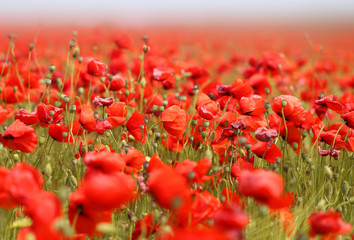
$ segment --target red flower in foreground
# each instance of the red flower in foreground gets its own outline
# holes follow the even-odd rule
[[[187,123],[187,115],[185,111],[178,106],[177,105],[173,105],[162,112],[161,117],[162,122],[165,129],[168,133],[179,138],[181,140],[186,129]]]
[[[6,130],[1,136],[0,134],[0,139],[4,146],[5,146],[10,149],[15,150],[19,150],[26,153],[32,152],[36,149],[37,141],[37,137],[33,128],[29,127],[19,120],[15,120]]]
[[[328,108],[340,114],[342,114],[346,111],[344,106],[339,102],[337,100],[337,95],[330,95],[328,96],[327,96],[315,101],[315,106],[316,104],[315,111],[316,113],[321,120],[323,120],[325,116],[326,112]]]
[[[239,189],[242,195],[252,197],[261,204],[265,204],[274,209],[290,206],[293,202],[292,196],[289,194],[285,194],[283,197],[284,182],[281,176],[271,171],[261,170],[263,169],[258,169],[253,171],[245,171],[241,172],[239,182]]]
[[[311,236],[320,235],[331,237],[331,239],[335,239],[337,235],[350,233],[352,231],[352,227],[349,223],[345,222],[341,219],[341,213],[339,212],[334,212],[332,208],[330,211],[326,213],[321,211],[317,212],[314,212],[308,219],[308,224],[310,225],[311,229],[309,233]]]
[[[93,76],[98,77],[102,77],[104,76],[104,72],[108,69],[108,66],[105,64],[96,59],[89,59],[87,65],[87,73]]]

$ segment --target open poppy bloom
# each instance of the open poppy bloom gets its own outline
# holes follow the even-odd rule
[[[339,212],[334,212],[333,209],[332,209],[327,212],[319,211],[320,212],[315,212],[311,214],[308,219],[308,224],[309,224],[311,228],[309,233],[311,237],[312,236],[320,235],[329,237],[329,239],[335,239],[338,235],[350,233],[352,231],[352,227],[349,223],[345,222],[341,219],[341,213]]]
[[[26,125],[22,122],[19,120],[15,120],[6,130],[1,136],[0,134],[0,139],[3,145],[10,149],[14,150],[18,150],[27,153],[33,152],[36,148],[37,142],[37,136],[35,133],[34,129]]]
[[[168,133],[181,139],[183,138],[183,135],[186,129],[187,123],[187,115],[185,111],[178,106],[177,105],[173,105],[162,112],[161,116],[161,120],[165,129]]]
[[[273,209],[277,209],[287,207],[293,204],[293,199],[291,194],[287,194],[283,195],[284,182],[281,176],[271,171],[261,170],[263,169],[259,169],[251,171],[242,171],[240,175],[239,183],[239,187],[240,193],[244,196],[254,197],[256,201],[261,204],[265,204],[269,207]]]
[[[347,126],[353,129],[354,129],[354,111],[353,111],[346,113],[342,115],[341,116],[341,117],[345,122]]]
[[[277,158],[281,158],[282,157],[282,153],[278,147],[274,144],[273,143],[270,147],[269,144],[265,142],[260,141],[253,145],[251,149],[254,154],[259,157],[262,158],[264,157],[265,160],[271,163],[275,163]]]
[[[64,110],[65,109],[55,107],[50,105],[46,105],[42,103],[40,103],[37,107],[35,111],[36,112],[38,117],[39,123],[42,127],[48,127],[50,123],[51,124],[55,124],[59,123],[63,120],[63,116],[61,114]]]
[[[298,125],[299,125],[305,121],[305,111],[302,106],[301,101],[297,98],[293,96],[289,95],[283,95],[276,97],[273,102],[272,107],[273,111],[282,117],[284,113],[285,120],[292,122]],[[285,107],[284,105],[285,102]]]
[[[87,66],[87,73],[93,76],[98,77],[102,77],[104,76],[104,72],[108,69],[108,66],[105,64],[96,59],[90,58],[92,59],[88,59]]]
[[[136,110],[129,119],[126,124],[126,126],[131,134],[132,134],[136,141],[140,142],[143,144],[145,143],[148,129],[147,130],[147,126],[144,121],[145,117],[144,115],[140,113]]]
[[[197,102],[196,104],[196,108],[198,112],[199,116],[200,116],[205,119],[210,120],[216,119],[217,118],[221,116],[220,112],[219,111],[219,107],[216,102],[215,102],[209,98],[206,94],[202,93],[199,97]]]
[[[338,114],[342,114],[346,112],[345,107],[338,101],[336,100],[338,99],[337,95],[328,95],[330,96],[323,97],[320,99],[315,101],[315,106],[316,104],[315,111],[318,117],[322,120],[324,119],[327,109],[330,109],[338,113]]]
[[[105,111],[108,115],[107,120],[112,126],[113,129],[117,127],[125,124],[128,111],[126,104],[122,102],[115,102],[109,106]]]

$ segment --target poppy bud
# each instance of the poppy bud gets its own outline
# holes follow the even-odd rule
[[[193,171],[190,171],[188,174],[188,179],[190,180],[194,179],[194,178],[196,175],[197,174]]]
[[[51,117],[53,117],[55,113],[53,110],[50,110],[49,113]]]
[[[74,59],[78,57],[80,53],[80,49],[76,46],[73,51],[73,54],[72,55]]]
[[[197,121],[195,118],[194,120],[192,120],[191,124],[193,125],[191,126],[196,126],[198,122]]]
[[[51,73],[53,73],[54,72],[56,68],[55,65],[51,64],[49,67],[50,74]]]
[[[220,197],[220,201],[221,203],[225,202],[226,198],[224,195],[221,195]]]
[[[163,100],[163,105],[165,108],[168,104],[168,101],[167,100]]]
[[[260,205],[258,209],[259,211],[260,216],[263,217],[267,216],[269,214],[269,210],[267,206],[263,205]]]
[[[158,147],[158,144],[155,142],[152,144],[155,149]]]
[[[144,130],[144,125],[141,125],[139,126],[142,131]]]
[[[159,112],[163,112],[165,109],[165,107],[163,106],[159,106]]]
[[[124,94],[127,98],[129,95],[129,90],[125,90],[124,93]]]
[[[325,166],[324,168],[324,172],[326,176],[328,176],[331,180],[333,177],[333,173],[331,169],[329,168],[331,167]]]
[[[131,135],[130,134],[128,138],[129,140],[130,141],[135,141],[135,138]]]
[[[70,99],[68,96],[65,96],[63,99],[64,102],[67,103],[71,100]]]
[[[77,188],[77,178],[76,180],[75,176],[71,175],[70,177],[70,181],[73,186],[73,187]]]
[[[71,41],[70,39],[69,45],[70,49],[74,47],[76,43],[76,42],[73,38]]]
[[[264,104],[264,106],[266,110],[270,108],[270,104],[271,105],[269,101],[265,101]]]
[[[201,132],[201,134],[202,138],[206,138],[207,137],[207,133],[208,132],[205,131]]]
[[[97,120],[99,116],[100,115],[96,112],[94,112],[94,118]]]
[[[13,157],[16,162],[19,161],[20,161],[19,155],[18,154],[14,154]]]
[[[204,121],[203,124],[207,129],[209,126],[209,122],[208,121]]]
[[[78,60],[80,64],[83,60],[83,57],[81,56],[80,57],[79,55]]]
[[[13,91],[16,92],[17,92],[18,88],[17,86],[13,86]]]
[[[93,144],[89,144],[88,146],[88,150],[91,151],[95,150],[94,149],[94,145]]]
[[[39,142],[40,144],[44,144],[45,142],[45,137],[40,136],[39,138]]]
[[[144,44],[143,46],[143,50],[144,54],[146,54],[150,51],[150,47]]]
[[[153,105],[152,110],[154,112],[156,112],[158,110],[158,106],[157,105]]]
[[[35,42],[34,44],[33,42],[29,44],[29,50],[32,51],[35,47]]]
[[[292,145],[294,150],[296,151],[298,148],[298,143],[296,142],[295,141]]]
[[[244,137],[240,137],[238,140],[240,145],[244,145],[246,142],[246,138]]]
[[[71,105],[69,109],[70,113],[75,113],[76,111],[76,105],[72,104],[74,105]]]
[[[140,84],[143,89],[146,85],[146,79],[144,77],[140,80]]]
[[[65,139],[68,135],[68,133],[67,132],[63,132],[62,135],[63,138]]]
[[[287,101],[286,100],[282,100],[281,103],[281,105],[284,109],[286,107],[287,103]]]
[[[193,142],[194,138],[193,136],[189,136],[189,141],[192,142]]]
[[[45,165],[44,172],[46,176],[51,176],[52,172],[52,168],[50,163],[48,163]]]

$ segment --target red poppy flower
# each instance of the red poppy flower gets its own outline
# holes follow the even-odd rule
[[[175,77],[173,75],[173,72],[168,70],[160,70],[156,68],[154,68],[153,73],[153,80],[158,81],[164,81],[171,77]]]
[[[261,204],[265,204],[273,208],[277,208],[278,203],[282,207],[286,207],[282,202],[283,198],[282,193],[283,195],[284,184],[283,180],[281,176],[271,171],[261,170],[263,169],[258,169],[253,171],[243,171],[240,176],[239,183],[239,188],[240,192],[243,196],[247,196],[255,198],[255,200]],[[283,200],[287,203],[292,204],[292,202],[289,202],[287,197]],[[271,204],[274,200],[277,204]]]
[[[247,115],[258,116],[262,116],[265,111],[264,103],[265,101],[261,96],[257,95],[252,95],[249,97],[242,97],[239,102],[240,110],[241,114]]]
[[[148,163],[148,168],[146,169],[147,173],[149,173],[157,169],[162,168],[165,166],[165,165],[160,158],[156,152],[150,159],[150,161]]]
[[[260,141],[253,145],[251,149],[254,154],[261,158],[263,158],[263,155],[265,160],[271,163],[275,163],[277,158],[281,158],[282,156],[282,154],[279,148],[274,144],[273,143],[270,147],[267,142],[265,142]]]
[[[31,113],[24,109],[20,109],[17,113],[15,117],[15,120],[19,119],[22,122],[28,125],[31,125],[37,123],[39,121],[38,116],[36,111],[35,111]]]
[[[112,78],[106,77],[105,84],[110,91],[118,91],[126,87],[127,83],[123,76],[119,74],[112,76]]]
[[[180,213],[182,212],[186,213],[188,210],[192,202],[190,191],[184,178],[173,170],[172,168],[165,166],[165,167],[157,169],[151,172],[148,181],[148,185],[150,193],[155,197],[160,206]]]
[[[95,119],[93,110],[88,106],[86,105],[82,105],[81,110],[81,112],[79,116],[79,121],[85,130],[90,131],[96,131],[96,119]]]
[[[216,211],[220,209],[222,205],[218,199],[208,191],[204,191],[200,193],[195,191],[194,195],[194,200],[191,206],[190,212],[191,220],[190,226],[194,226],[200,223],[202,223],[206,220],[211,218]],[[185,226],[188,224],[188,220],[183,222],[183,219],[181,219],[179,226]]]
[[[234,177],[238,180],[239,180],[240,176],[243,170],[244,171],[252,171],[254,170],[253,163],[252,163],[241,158],[240,157],[232,167],[231,170],[231,175]]]
[[[94,108],[98,108],[104,106],[109,106],[114,103],[114,99],[112,98],[102,98],[98,96],[96,96],[93,101],[93,106]]]
[[[0,134],[0,139],[4,146],[5,146],[10,149],[15,150],[19,150],[26,153],[32,152],[36,149],[37,141],[37,137],[35,133],[34,129],[26,125],[19,120],[15,120],[6,130],[1,136]]]
[[[229,233],[227,234],[237,238],[234,239],[241,239],[242,235],[242,229],[243,229],[247,226],[249,222],[249,218],[245,212],[237,205],[231,204],[233,205],[225,206],[215,213],[213,217],[215,227]]]
[[[59,125],[55,124],[51,124],[49,128],[48,134],[55,140],[59,142],[68,142],[69,136],[69,130],[67,126]],[[63,135],[65,132],[67,136],[64,139]],[[70,138],[71,142],[73,141],[72,137]]]
[[[342,114],[346,112],[345,108],[341,103],[336,100],[338,99],[337,95],[331,95],[323,97],[319,100],[316,100],[315,102],[316,108],[315,106],[315,111],[318,117],[322,120],[324,119],[326,112],[328,108],[338,113],[338,114]]]
[[[92,204],[97,208],[105,210],[119,208],[123,205],[131,202],[135,197],[135,190],[136,184],[135,180],[131,177],[125,174],[120,172],[115,172],[117,173],[106,175],[108,174],[98,174],[91,177],[87,179],[83,182],[82,189],[83,192],[90,202]]]
[[[51,124],[55,124],[59,123],[63,120],[63,116],[61,114],[64,110],[65,109],[55,107],[50,105],[46,105],[43,103],[39,103],[35,111],[37,114],[39,120],[39,124],[43,127],[48,127],[50,123]],[[51,112],[51,111],[54,113],[52,117]]]
[[[11,197],[17,203],[25,205],[31,201],[34,196],[40,192],[43,185],[43,179],[37,169],[25,163],[17,163],[13,169],[8,173],[4,181],[4,189]]]
[[[117,172],[121,172],[124,168],[125,164],[123,160],[116,154],[108,151],[104,151],[98,152],[94,151],[86,154],[83,161],[88,167],[86,171],[85,178],[85,179],[100,173],[109,174],[113,174]]]
[[[262,74],[253,74],[248,81],[248,83],[254,90],[256,95],[257,94],[263,96],[267,95],[266,94],[266,89],[269,89],[269,93],[271,93],[271,86],[266,75]]]
[[[275,98],[273,102],[272,107],[273,111],[282,117],[283,112],[286,120],[294,123],[298,125],[302,124],[305,120],[305,111],[302,106],[301,101],[297,98],[293,96],[289,95],[282,95],[280,96]],[[286,106],[284,107],[281,105],[285,103],[283,102],[286,102]]]
[[[108,120],[101,119],[97,119],[96,122],[96,132],[101,135],[103,135],[103,134],[106,130],[111,129],[113,128],[111,124]]]
[[[120,158],[124,160],[122,161],[125,162],[124,170],[124,174],[125,173],[129,175],[133,175],[133,174],[137,176],[140,169],[141,170],[142,169],[142,165],[145,161],[145,157],[143,153],[133,147],[129,147],[129,149],[127,150],[122,151],[119,155]]]
[[[320,235],[331,237],[335,239],[337,235],[350,233],[352,231],[352,227],[349,223],[345,222],[341,219],[341,213],[339,212],[334,212],[332,208],[331,210],[326,213],[322,211],[312,213],[310,217],[308,219],[308,224],[310,225],[311,229],[309,233],[311,236]]]
[[[264,142],[269,142],[271,144],[273,143],[273,139],[277,137],[278,135],[277,131],[273,129],[268,129],[264,127],[260,128],[258,128],[255,133],[255,135],[256,139],[257,139]]]
[[[147,101],[146,105],[144,109],[145,109],[145,113],[148,114],[154,113],[155,116],[159,116],[161,114],[160,111],[157,111],[153,112],[153,106],[155,105],[159,107],[159,106],[163,106],[163,97],[159,94],[152,94],[147,100]]]
[[[98,77],[102,77],[104,76],[104,72],[108,69],[108,66],[105,64],[96,59],[91,59],[93,58],[89,59],[88,58],[87,69],[87,73],[93,76]]]
[[[0,167],[0,207],[7,209],[10,209],[15,207],[18,203],[11,197],[10,193],[6,190],[5,185],[5,180],[8,175],[10,172],[11,171],[6,168],[2,167]]]
[[[173,105],[162,112],[161,116],[161,120],[165,129],[168,133],[181,139],[183,138],[183,135],[186,129],[187,123],[187,115],[185,111],[178,106],[177,105]]]
[[[7,103],[15,103],[24,102],[24,95],[18,88],[15,92],[14,87],[10,86],[6,86],[2,88],[1,97],[2,100]]]
[[[145,143],[147,134],[147,126],[144,121],[145,117],[145,116],[136,110],[132,115],[127,122],[126,126],[131,134],[132,134],[136,141],[140,142],[143,144]]]
[[[0,108],[0,124],[2,124],[6,121],[7,117],[8,113],[9,115],[10,110],[8,110],[4,109],[1,105]]]
[[[131,50],[133,47],[134,43],[133,39],[129,34],[123,33],[117,36],[114,41],[118,48],[120,49],[124,49]]]
[[[206,175],[211,166],[211,162],[208,158],[204,158],[196,162],[192,161],[188,159],[178,163],[175,168],[175,171],[181,175],[185,177],[186,181],[191,183],[193,182],[202,183],[211,179],[212,177],[213,176],[208,176]]]
[[[95,206],[91,204],[81,188],[80,188],[73,193],[69,195],[69,200],[68,217],[71,225],[76,220],[74,228],[77,233],[83,233],[89,235],[89,236],[102,234],[95,227],[100,223],[110,223],[111,221],[112,210],[104,210],[95,208]]]
[[[239,100],[243,97],[250,97],[254,92],[250,85],[248,83],[244,83],[242,80],[238,79],[236,79],[233,83],[232,85],[218,85],[217,88],[218,93],[222,96],[225,95],[232,96],[238,100]]]
[[[153,213],[147,215],[146,216],[138,221],[137,222],[135,225],[135,230],[132,235],[132,239],[135,240],[139,239],[139,237],[143,237],[147,238],[152,235],[157,231],[159,230],[160,226],[155,224],[154,217]]]
[[[249,132],[254,132],[259,128],[263,127],[267,127],[267,123],[265,119],[259,116],[255,116],[241,115],[240,117],[239,115],[239,120],[243,121],[246,125],[246,128],[243,130]]]
[[[49,238],[54,240],[58,240],[63,239],[64,236],[58,231],[55,230],[54,225],[55,221],[59,219],[62,215],[61,203],[57,196],[54,193],[42,191],[32,196],[32,200],[28,202],[25,207],[26,212],[31,219],[32,219],[33,225],[31,226],[31,230],[34,234],[38,240],[44,240]]]
[[[202,93],[198,98],[198,100],[196,104],[196,108],[198,112],[199,116],[200,116],[205,119],[210,120],[218,118],[221,114],[219,112],[219,107],[216,102],[215,102],[209,98],[206,94]]]
[[[126,118],[128,111],[128,110],[125,103],[121,102],[114,102],[113,104],[108,107],[105,111],[108,115],[107,120],[112,126],[112,128],[116,128],[117,127],[125,124]]]
[[[345,122],[347,126],[353,129],[354,129],[354,111],[352,111],[341,115],[341,117]]]

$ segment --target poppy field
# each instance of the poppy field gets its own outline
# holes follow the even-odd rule
[[[130,31],[112,28],[50,29],[23,29],[17,33],[1,32],[0,53],[0,239],[37,240],[86,239],[178,240],[187,239],[231,240],[252,239],[354,239],[354,55],[353,34],[344,31],[311,33],[287,32],[257,33],[243,29],[239,31],[202,29],[197,31],[156,29],[136,30]]]

